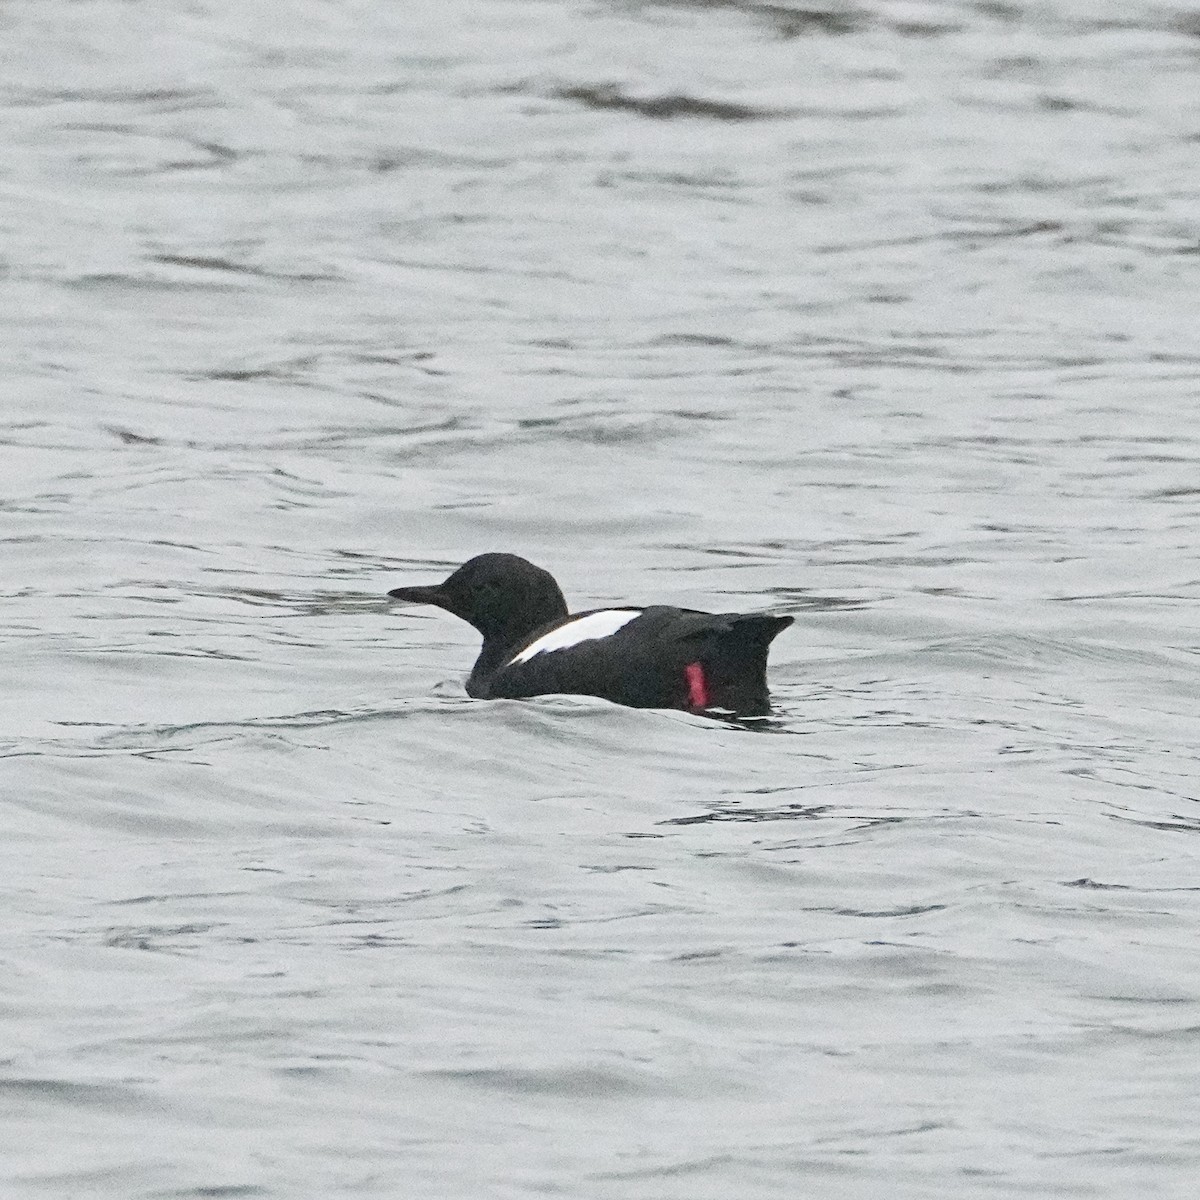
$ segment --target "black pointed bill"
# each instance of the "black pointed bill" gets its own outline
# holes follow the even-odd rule
[[[390,590],[387,594],[392,598],[418,604],[428,604],[443,608],[448,608],[448,598],[442,590],[440,585],[427,585],[423,586],[402,587]]]

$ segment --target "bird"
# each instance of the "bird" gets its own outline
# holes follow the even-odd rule
[[[434,605],[468,622],[483,636],[482,648],[465,685],[469,696],[480,699],[525,698],[550,694],[589,695],[630,707],[676,709],[715,716],[762,717],[771,711],[765,671],[770,642],[794,621],[791,616],[756,613],[714,613],[662,605],[629,605],[570,613],[559,585],[549,572],[513,553],[485,553],[470,559],[439,584],[396,587],[387,596],[410,603]]]

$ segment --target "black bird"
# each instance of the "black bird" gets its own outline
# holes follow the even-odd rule
[[[742,717],[761,716],[770,711],[765,669],[769,644],[794,618],[761,614],[712,613],[666,606],[609,608],[570,614],[558,584],[548,572],[513,554],[487,553],[469,560],[440,584],[392,589],[387,595],[405,601],[435,605],[467,621],[483,635],[483,646],[465,687],[474,698],[519,698],[556,693],[592,695],[628,706],[723,712]]]

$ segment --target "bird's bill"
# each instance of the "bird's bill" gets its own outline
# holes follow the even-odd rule
[[[443,608],[448,608],[448,599],[439,585],[426,585],[423,586],[402,587],[390,590],[387,594],[392,598],[418,604],[428,604]]]

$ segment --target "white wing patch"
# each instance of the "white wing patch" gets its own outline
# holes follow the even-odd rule
[[[597,611],[567,622],[533,642],[511,660],[509,665],[526,662],[540,654],[565,649],[586,641],[610,636],[640,615],[642,610],[616,609]]]

